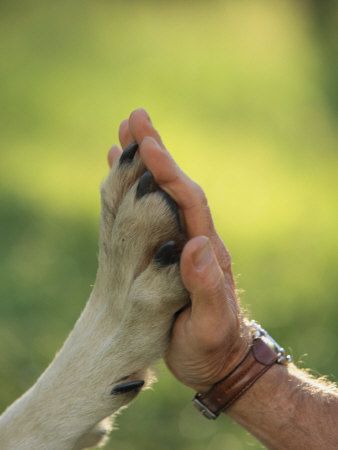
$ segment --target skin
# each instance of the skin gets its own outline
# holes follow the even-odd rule
[[[153,126],[146,111],[138,109],[121,123],[119,131],[120,143],[123,149],[132,142],[137,141],[141,157],[159,185],[176,201],[182,211],[189,239],[182,252],[180,266],[182,280],[191,297],[191,306],[182,311],[174,325],[170,344],[166,354],[166,363],[175,376],[183,383],[199,392],[205,392],[215,383],[225,377],[241,360],[248,350],[249,332],[241,312],[231,268],[231,258],[215,229],[206,198],[201,188],[180,169],[164,146],[160,136]],[[264,443],[268,448],[279,449],[338,449],[338,436],[336,419],[338,415],[338,396],[336,388],[322,381],[313,379],[308,375],[291,364],[287,367],[275,364],[226,412]],[[121,147],[113,146],[107,155],[110,166],[122,152]]]

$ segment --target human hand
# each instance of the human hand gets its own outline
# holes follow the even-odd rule
[[[121,146],[125,147],[132,142],[138,142],[141,158],[154,177],[159,186],[175,200],[182,211],[189,240],[183,249],[180,265],[182,281],[190,294],[191,305],[183,310],[178,316],[173,327],[171,339],[165,358],[167,365],[176,377],[185,384],[200,392],[205,392],[215,383],[227,375],[241,361],[248,350],[249,342],[249,333],[241,313],[232,272],[230,255],[216,232],[206,198],[203,190],[180,169],[164,146],[158,132],[154,129],[146,112],[140,109],[133,112],[128,120],[121,122],[119,133]],[[114,146],[107,155],[110,165],[121,154],[121,148]]]

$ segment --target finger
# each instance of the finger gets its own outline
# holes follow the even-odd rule
[[[187,227],[188,235],[192,237],[200,235],[204,235],[211,236],[214,231],[213,223],[206,199],[200,187],[187,176],[177,165],[169,153],[164,149],[152,138],[146,137],[142,142],[140,148],[140,154],[145,164],[152,173],[157,183],[177,202],[183,213]]]
[[[107,156],[109,165],[111,168],[114,163],[120,156],[122,152],[122,151],[118,146],[114,145],[109,151]]]
[[[156,140],[161,147],[164,148],[161,138],[159,134],[155,129],[152,124],[149,115],[144,109],[140,108],[131,113],[129,120],[129,131],[135,140],[140,144],[146,136],[149,136]]]
[[[129,121],[130,120],[126,119],[121,122],[119,129],[119,138],[122,148],[125,148],[130,144],[135,141],[135,140],[132,135],[129,128]]]
[[[224,328],[227,324],[232,323],[234,318],[237,314],[236,300],[233,292],[229,285],[227,285],[226,279],[218,262],[214,251],[209,239],[203,235],[190,240],[186,245],[182,253],[180,262],[182,281],[190,294],[192,305],[192,310],[191,315],[192,323],[198,333],[210,332],[213,329],[214,336],[218,338],[217,328],[223,333]]]

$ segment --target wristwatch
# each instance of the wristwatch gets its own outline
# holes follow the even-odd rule
[[[275,364],[280,364],[287,365],[293,359],[256,321],[250,321],[249,326],[251,334],[252,342],[247,353],[240,363],[224,378],[218,382],[206,393],[197,393],[192,402],[202,414],[209,419],[216,419],[222,411],[227,409],[240,397],[270,368]]]

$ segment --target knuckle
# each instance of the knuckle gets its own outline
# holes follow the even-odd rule
[[[214,300],[218,301],[220,300],[227,299],[226,298],[225,290],[223,284],[220,280],[216,282],[217,281],[212,280],[207,286],[208,290],[208,296],[210,300]]]
[[[207,205],[207,199],[206,195],[204,191],[201,187],[200,185],[193,181],[192,183],[192,187],[194,191],[196,196],[199,200],[199,202],[203,205]]]
[[[232,265],[232,258],[230,254],[226,251],[225,251],[222,256],[222,262],[224,266],[228,271]]]
[[[232,259],[231,255],[223,242],[216,232],[214,232],[213,237],[216,246],[218,250],[217,252],[219,263],[221,267],[224,271],[228,271],[231,270],[232,263]]]

